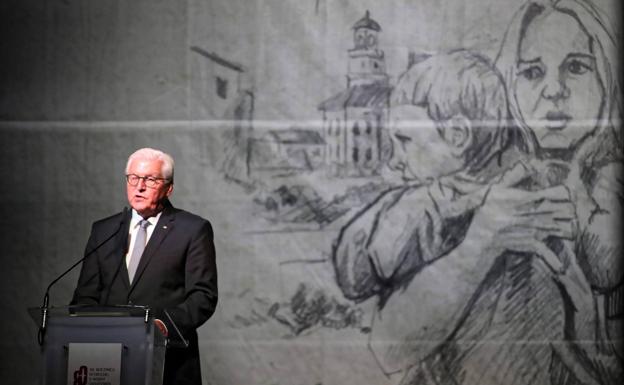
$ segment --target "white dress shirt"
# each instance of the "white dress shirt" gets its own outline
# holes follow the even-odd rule
[[[126,266],[128,267],[134,246],[135,241],[137,232],[139,227],[139,222],[144,219],[133,208],[129,229],[129,244],[125,258],[126,262]],[[151,236],[162,213],[162,211],[155,216],[146,219],[150,224],[146,229],[146,246]]]

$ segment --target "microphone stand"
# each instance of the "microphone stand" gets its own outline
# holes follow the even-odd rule
[[[61,274],[48,285],[43,300],[43,304],[41,308],[41,324],[40,324],[37,336],[37,341],[41,347],[44,343],[47,326],[47,318],[49,307],[49,293],[52,286],[71,271],[102,246],[115,236],[116,236],[123,226],[125,222],[127,211],[128,210],[125,206],[122,213],[122,218],[116,230],[109,236],[81,258]]]
[[[43,301],[42,310],[42,318],[40,327],[38,333],[38,341],[40,345],[43,345],[47,323],[47,315],[49,307],[49,292],[52,286],[72,270],[78,265],[83,262],[86,256],[79,260],[70,267],[49,284],[46,290]],[[117,233],[116,231],[113,235]],[[90,252],[87,256],[91,254]]]
[[[190,343],[186,340],[174,321],[169,313],[166,309],[163,309],[164,314],[166,315],[169,321],[173,327],[185,348],[188,348],[189,344]]]

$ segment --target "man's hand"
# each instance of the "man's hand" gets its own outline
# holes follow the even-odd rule
[[[169,337],[168,336],[168,330],[166,326],[162,320],[158,319],[154,319],[154,323],[157,328],[158,328],[165,338]]]

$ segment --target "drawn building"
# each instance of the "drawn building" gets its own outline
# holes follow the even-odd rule
[[[226,119],[236,118],[234,112],[246,93],[243,86],[243,76],[245,72],[243,66],[197,46],[192,46],[191,50],[199,55],[195,56],[196,73],[198,77],[197,81],[193,82],[195,91],[193,96],[197,102],[204,110],[197,113],[201,117],[209,119]]]
[[[261,137],[251,141],[250,168],[254,171],[269,170],[282,172],[307,171],[312,171],[322,165],[325,146],[325,142],[318,132],[311,130],[292,127],[284,130],[271,130]]]
[[[191,50],[196,53],[193,63],[198,79],[192,82],[192,102],[193,116],[200,119],[212,120],[221,128],[228,139],[225,159],[221,168],[228,179],[245,184],[250,183],[249,156],[251,139],[253,135],[254,94],[244,78],[245,68],[241,65],[233,62],[197,46],[192,46]]]
[[[321,103],[318,108],[323,113],[323,134],[326,145],[325,157],[327,166],[330,173],[337,176],[371,176],[379,173],[383,162],[384,154],[384,133],[388,118],[390,87],[389,76],[386,72],[384,51],[378,48],[378,40],[381,27],[368,13],[353,25],[353,48],[348,50],[347,89]]]

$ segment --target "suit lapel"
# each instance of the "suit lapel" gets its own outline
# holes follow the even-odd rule
[[[173,228],[175,216],[174,209],[169,203],[163,211],[161,216],[156,224],[153,232],[148,242],[141,258],[135,274],[135,277],[129,290],[132,291],[133,289],[140,280],[146,268],[149,264],[155,253],[162,242],[166,238]],[[127,267],[125,276],[128,281]]]
[[[128,210],[125,216],[125,221],[124,228],[120,232],[117,237],[117,244],[116,261],[118,265],[118,270],[117,275],[121,276],[121,280],[127,290],[130,286],[127,267],[125,261],[125,257],[127,253],[129,238],[130,223],[132,215],[131,210]]]

